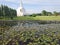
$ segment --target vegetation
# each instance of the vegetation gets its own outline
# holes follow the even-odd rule
[[[59,30],[52,30],[53,29],[45,30],[44,32],[43,30],[24,30],[22,31],[20,30],[20,31],[15,31],[15,30],[4,30],[7,29],[7,26],[0,27],[1,30],[0,30],[0,45],[60,45],[60,31]],[[4,28],[4,27],[6,27]],[[9,27],[9,26],[8,27]],[[9,34],[9,35],[8,35]],[[2,37],[2,38],[1,38]]]
[[[20,17],[15,17],[14,20],[48,20],[55,21],[53,20],[57,21],[60,21],[60,16],[36,16],[36,17],[24,16],[26,17],[22,16]]]
[[[0,8],[0,19],[3,18],[1,19],[5,18],[9,18],[14,19],[12,18],[17,16],[16,11],[15,9],[10,8],[7,6],[1,5]]]
[[[21,22],[21,23],[19,23],[21,21],[17,22],[18,24],[16,24],[16,22],[13,21],[13,22],[3,22],[2,24],[0,24],[0,45],[60,45],[60,24],[50,24],[49,25],[47,24],[47,27],[46,24],[44,25],[44,24],[30,23],[30,24],[27,21],[26,23],[23,21],[24,23]],[[27,26],[29,24],[30,26]],[[22,26],[22,25],[24,25]],[[55,25],[53,26],[53,25]],[[32,29],[32,28],[34,28]],[[1,22],[0,23],[1,23]],[[27,25],[26,24],[27,24]],[[35,25],[36,24],[36,25]],[[44,25],[44,26],[43,25]]]
[[[28,15],[33,17],[38,16],[60,16],[60,12],[55,12],[57,11],[52,12],[49,12],[45,10],[44,10],[40,13]]]
[[[19,25],[17,27],[20,26],[20,25],[15,22],[12,23],[12,22],[11,23],[10,22],[8,23],[7,22],[5,23],[5,22],[2,22],[3,23],[3,27],[2,24],[0,24],[0,45],[60,45],[60,28],[58,28],[58,27],[60,27],[58,24],[57,28],[53,28],[51,25],[50,27],[52,27],[52,28],[48,28],[48,29],[44,26],[45,30],[42,30],[43,28],[39,27],[40,28],[39,30],[35,30],[35,29],[34,30],[31,29],[31,30],[29,30],[28,29],[26,30],[24,29],[24,30],[20,30],[21,28],[23,28],[23,27],[20,28],[20,27],[19,27],[19,31],[18,28],[15,28],[16,27],[16,25]],[[2,5],[0,6],[0,20],[10,20],[13,19],[13,20],[51,20],[54,21],[55,20],[55,21],[60,21],[60,16],[59,15],[60,15],[60,12],[57,12],[55,11],[52,13],[51,12],[48,12],[44,10],[42,11],[42,13],[39,13],[39,14],[33,14],[28,16],[21,16],[21,17],[16,17],[17,15],[16,15],[16,10],[14,9],[9,8],[9,7],[5,6]],[[33,25],[30,23],[31,24],[30,26]],[[24,27],[25,29],[26,27]],[[13,18],[14,17],[14,18]],[[44,22],[45,23],[45,22]],[[23,24],[23,23],[22,24]],[[26,23],[27,24],[27,23]],[[21,25],[22,26],[22,25]],[[26,26],[26,25],[25,25]],[[49,26],[49,25],[48,25]],[[15,27],[14,27],[15,26]],[[28,26],[27,26],[28,27]],[[38,26],[37,26],[38,27]],[[43,27],[43,26],[42,26]],[[54,27],[55,27],[55,26]],[[30,28],[30,27],[29,27]],[[33,28],[33,27],[32,28]],[[14,28],[14,29],[13,29]]]
[[[49,21],[47,20],[54,21],[60,21],[60,16],[38,16],[34,17],[26,16],[23,16],[19,17],[14,17],[13,20],[44,20]],[[1,19],[0,20],[11,20],[11,18],[3,18]]]
[[[0,20],[60,20],[60,12],[53,11],[55,12],[51,13],[53,12],[49,12],[45,10],[44,10],[40,13],[28,15],[27,17],[27,15],[19,17],[17,17],[17,13],[15,9],[9,8],[8,6],[2,5],[0,7]]]

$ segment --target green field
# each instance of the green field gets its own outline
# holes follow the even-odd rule
[[[26,16],[24,17],[18,17],[13,19],[18,20],[51,20],[54,21],[52,20],[60,21],[60,16],[40,16],[32,17]]]
[[[54,21],[52,20],[60,21],[60,16],[38,16],[34,17],[26,16],[21,16],[19,17],[14,17],[13,20],[51,20]],[[9,18],[3,18],[1,19],[0,20],[12,20]]]

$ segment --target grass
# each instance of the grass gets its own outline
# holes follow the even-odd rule
[[[60,16],[38,16],[34,17],[24,16],[26,17],[22,16],[24,17],[17,17],[13,19],[16,20],[51,20],[54,21],[52,20],[60,21]]]
[[[22,16],[18,17],[14,17],[13,21],[14,20],[51,20],[54,21],[52,20],[60,21],[60,16],[39,16],[33,17],[25,16]],[[4,19],[0,19],[1,20],[12,20],[9,18],[2,18]]]
[[[60,16],[37,16],[36,19],[36,20],[40,19],[38,20],[55,20],[60,21]]]

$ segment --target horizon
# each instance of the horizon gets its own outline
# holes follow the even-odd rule
[[[22,0],[23,4],[24,9],[25,7],[26,12],[31,14],[34,13],[39,13],[43,10],[45,10],[51,12],[55,11],[60,12],[60,0],[31,0],[33,1],[27,0]],[[7,5],[9,7],[17,10],[18,9],[20,5],[20,1],[18,0],[0,0],[0,6],[2,4],[3,5]]]

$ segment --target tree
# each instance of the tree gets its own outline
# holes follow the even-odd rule
[[[52,16],[52,13],[51,12],[47,12],[48,17],[49,16]]]
[[[47,16],[47,11],[43,10],[42,12],[42,16]]]
[[[0,14],[1,12],[0,16],[3,17],[4,17],[4,8],[3,10],[4,6],[2,4],[0,8]]]
[[[54,10],[53,15],[57,16],[58,14],[59,13],[55,11]]]
[[[32,17],[36,17],[38,15],[36,14],[32,14]]]
[[[2,13],[1,8],[0,6],[0,17],[2,17]]]
[[[17,15],[17,14],[16,10],[8,7],[9,6],[1,5],[0,8],[0,17],[6,18],[6,17],[10,18],[18,16]]]
[[[10,10],[10,15],[9,15],[11,19],[14,19],[12,18],[17,16],[16,10],[14,10],[10,8],[9,12]]]
[[[9,10],[8,6],[4,6],[5,16],[5,17],[9,17]]]

